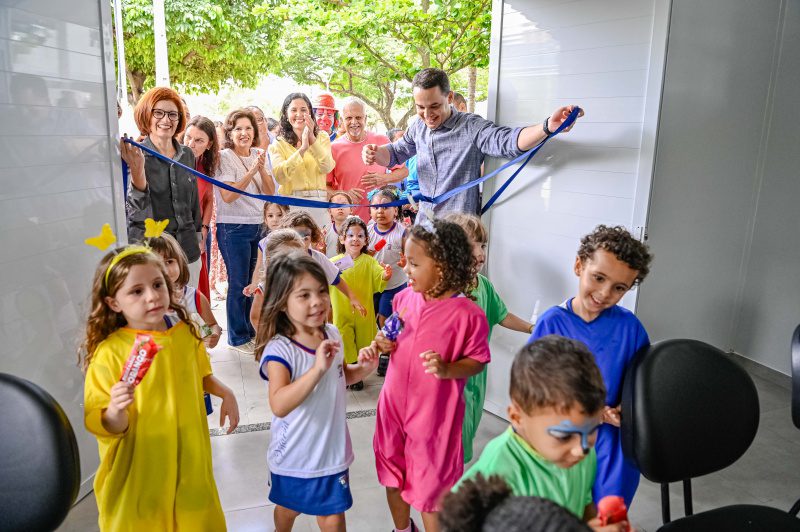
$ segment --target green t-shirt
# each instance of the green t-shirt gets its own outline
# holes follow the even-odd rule
[[[508,313],[507,307],[499,295],[490,281],[483,274],[478,274],[478,285],[471,295],[476,298],[476,304],[485,312],[489,326],[489,338],[491,338],[491,332],[493,327],[503,321]]]
[[[594,447],[585,458],[573,467],[565,469],[547,461],[509,427],[505,432],[488,443],[477,462],[466,472],[454,489],[465,479],[473,477],[479,472],[486,478],[492,475],[500,475],[509,485],[516,496],[537,496],[549,499],[569,510],[582,520],[585,507],[592,502],[592,488],[596,475],[597,459]]]

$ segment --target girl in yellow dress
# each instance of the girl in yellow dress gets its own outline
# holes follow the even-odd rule
[[[94,276],[90,313],[82,348],[85,373],[84,412],[86,428],[98,438],[100,462],[94,482],[101,531],[221,531],[226,527],[213,475],[208,425],[202,398],[203,390],[223,398],[220,416],[228,415],[233,430],[238,419],[238,408],[232,392],[212,375],[208,356],[172,286],[163,261],[146,246],[131,246],[110,252],[102,259]],[[120,381],[133,345],[144,335],[150,338],[159,348],[148,370],[135,385]]]
[[[334,324],[340,331],[342,337],[346,363],[356,362],[359,349],[368,346],[377,334],[376,317],[373,302],[373,294],[383,291],[387,280],[392,276],[391,266],[381,264],[366,252],[369,240],[366,224],[357,216],[350,216],[344,222],[339,230],[339,255],[330,259],[335,263],[340,263],[342,270],[341,276],[359,301],[366,302],[366,314],[362,315],[355,313],[351,310],[349,301],[337,290],[331,290],[331,297]],[[363,382],[352,384],[351,389],[359,390],[363,388]]]

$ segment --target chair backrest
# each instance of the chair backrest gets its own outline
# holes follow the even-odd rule
[[[654,482],[665,483],[683,480],[720,470],[735,462],[748,448],[756,435],[759,422],[759,402],[755,385],[746,371],[720,350],[710,345],[696,340],[678,339],[659,342],[639,352],[626,372],[623,388],[621,433],[624,454],[637,465],[644,476]]]
[[[792,395],[791,404],[792,417],[794,425],[800,429],[800,324],[795,330],[793,334],[791,346]]]
[[[3,435],[0,439],[0,469],[3,479],[0,485],[0,530],[7,531],[55,530],[64,519],[78,494],[80,479],[80,468],[77,442],[71,426],[64,412],[52,396],[33,383],[11,375],[0,373],[0,406],[3,412]]]

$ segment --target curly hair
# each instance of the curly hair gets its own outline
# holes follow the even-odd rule
[[[260,139],[257,122],[255,115],[252,111],[245,109],[236,109],[228,114],[225,120],[224,127],[225,134],[224,145],[223,147],[229,149],[233,149],[234,145],[231,134],[235,127],[236,123],[239,119],[245,118],[249,120],[253,129],[253,137],[251,147],[255,147],[259,145]]]
[[[368,252],[369,235],[366,223],[359,217],[354,215],[350,215],[345,220],[342,225],[338,230],[339,239],[337,243],[337,253],[345,253],[346,249],[344,244],[342,243],[342,239],[346,238],[346,235],[349,228],[356,225],[363,229],[365,237],[365,243],[360,252],[363,254]]]
[[[307,227],[311,232],[312,245],[315,247],[324,241],[321,230],[309,213],[305,211],[296,210],[288,212],[281,220],[280,228],[284,228],[295,229],[299,227]]]
[[[292,102],[298,99],[302,100],[306,103],[309,112],[314,123],[314,130],[313,132],[315,136],[320,132],[316,122],[315,114],[312,109],[312,105],[310,99],[303,93],[290,93],[285,99],[282,105],[279,121],[280,123],[280,131],[279,136],[288,143],[295,147],[299,145],[300,140],[295,133],[293,127],[290,122],[288,116],[288,109]]]
[[[472,299],[471,292],[477,287],[477,266],[468,237],[463,229],[458,224],[439,219],[432,220],[434,232],[430,231],[421,225],[414,225],[410,231],[409,238],[414,240],[422,246],[433,260],[440,271],[439,280],[435,286],[427,291],[426,295],[431,298],[437,298],[449,291],[453,291],[464,294]]]
[[[634,238],[626,228],[622,226],[609,227],[605,225],[598,225],[593,232],[583,237],[577,253],[582,262],[591,260],[598,249],[606,250],[638,273],[634,283],[636,285],[640,284],[648,274],[653,257],[647,245]]]
[[[106,273],[113,258],[127,248],[121,247],[106,254],[101,260],[94,274],[90,302],[90,309],[83,338],[78,351],[78,362],[83,371],[86,371],[99,344],[114,332],[127,324],[123,314],[113,311],[106,301],[107,296],[113,298],[124,282],[133,266],[148,264],[156,266],[161,272],[170,295],[169,310],[175,312],[181,321],[187,324],[198,342],[201,341],[168,275],[165,264],[160,256],[153,252],[135,253],[122,258],[111,269],[106,282]]]
[[[499,474],[486,478],[479,472],[475,477],[464,480],[456,491],[447,494],[443,500],[439,520],[443,530],[450,532],[588,532],[590,528],[574,515],[551,500],[533,496],[515,496],[505,480]]]

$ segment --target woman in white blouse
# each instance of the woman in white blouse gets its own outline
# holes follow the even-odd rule
[[[242,289],[249,283],[256,264],[258,248],[263,220],[263,202],[238,193],[215,187],[216,212],[216,231],[219,247],[227,269],[229,286],[226,301],[229,345],[242,352],[253,353],[255,331],[249,320],[250,308],[253,300],[243,295]],[[247,109],[238,109],[229,114],[225,122],[225,149],[220,152],[220,162],[215,177],[239,190],[257,194],[274,195],[274,182],[266,164],[266,151],[253,147],[259,144],[259,131],[255,115]]]

